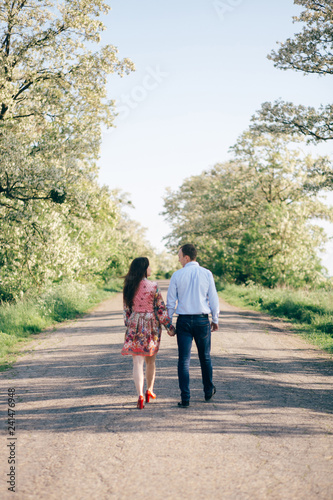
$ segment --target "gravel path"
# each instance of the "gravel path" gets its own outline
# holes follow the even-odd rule
[[[29,351],[19,358],[14,368],[0,375],[2,431],[1,435],[0,498],[21,500],[114,499],[205,499],[210,498],[244,500],[333,499],[333,409],[332,386],[333,362],[328,356],[287,331],[284,325],[258,313],[241,310],[221,302],[222,317],[220,330],[213,335],[212,353],[217,394],[211,403],[204,403],[200,370],[195,349],[191,364],[191,406],[187,409],[178,409],[177,352],[176,339],[168,336],[164,329],[157,363],[156,400],[140,411],[135,408],[136,396],[132,379],[132,359],[120,355],[124,334],[121,299],[119,295],[104,302],[89,315],[39,335],[28,347]],[[9,387],[16,388],[16,440],[9,440],[6,423],[7,407],[7,392]],[[15,493],[7,490],[9,442],[15,443]],[[160,282],[165,297],[167,282]]]

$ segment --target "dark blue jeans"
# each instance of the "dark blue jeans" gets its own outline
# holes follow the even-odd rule
[[[213,374],[212,365],[210,354],[211,346],[211,329],[208,315],[179,315],[177,321],[176,327],[179,359],[178,357],[178,370],[179,386],[181,393],[181,398],[184,402],[190,400],[190,379],[189,372],[192,342],[194,338],[196,344],[200,362],[205,396],[210,396],[214,388],[212,378]]]

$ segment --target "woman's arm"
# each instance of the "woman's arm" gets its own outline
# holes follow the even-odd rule
[[[163,324],[167,330],[169,335],[172,336],[176,334],[175,329],[172,324],[172,322],[169,316],[168,315],[167,309],[164,302],[161,294],[157,287],[154,299],[154,308],[155,314],[160,324]]]
[[[124,304],[123,309],[123,313],[124,323],[127,328],[128,325],[128,321],[132,312],[131,308]]]

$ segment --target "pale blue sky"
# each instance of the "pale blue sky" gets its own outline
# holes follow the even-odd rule
[[[108,86],[109,97],[116,100],[119,113],[115,123],[118,128],[104,132],[100,163],[100,181],[112,188],[118,188],[129,193],[136,209],[130,212],[132,217],[148,229],[147,235],[154,248],[163,249],[162,238],[170,231],[160,213],[163,209],[162,198],[168,185],[175,190],[186,177],[197,174],[229,158],[228,149],[249,125],[251,116],[264,101],[272,101],[279,98],[297,103],[316,106],[332,102],[332,80],[328,77],[307,76],[291,71],[277,70],[266,56],[276,45],[276,41],[283,41],[301,28],[292,22],[292,16],[301,11],[291,0],[171,0],[164,2],[153,0],[112,0],[112,10],[104,19],[107,29],[103,36],[103,43],[111,43],[118,47],[120,57],[129,57],[135,63],[136,72],[123,78],[111,75]],[[318,153],[332,154],[333,144],[315,148]],[[333,274],[333,265],[329,265],[329,259],[333,260],[332,244],[324,260]]]

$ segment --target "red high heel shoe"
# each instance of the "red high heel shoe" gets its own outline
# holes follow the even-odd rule
[[[155,394],[152,392],[148,390],[147,390],[145,394],[145,399],[146,403],[149,403],[150,398],[155,399],[156,399],[156,394]]]
[[[137,408],[139,409],[143,409],[144,407],[144,400],[143,396],[139,396],[137,404]]]

